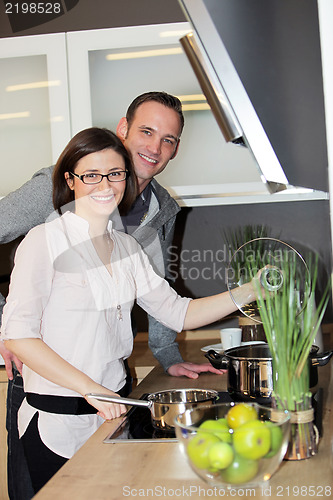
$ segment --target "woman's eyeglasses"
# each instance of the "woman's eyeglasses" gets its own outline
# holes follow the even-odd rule
[[[101,182],[105,176],[109,182],[120,182],[126,180],[129,174],[128,170],[119,170],[117,171],[113,171],[108,174],[90,173],[81,175],[70,172],[69,173],[74,176],[81,180],[85,184],[97,184]]]

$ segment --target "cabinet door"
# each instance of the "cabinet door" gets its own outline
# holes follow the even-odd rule
[[[51,34],[47,35],[8,38],[0,39],[0,169],[1,175],[0,196],[4,196],[20,186],[30,178],[34,172],[55,162],[60,153],[70,137],[66,51],[65,34]]]

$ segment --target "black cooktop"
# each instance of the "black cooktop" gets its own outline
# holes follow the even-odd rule
[[[122,423],[104,440],[104,443],[109,443],[130,442],[134,440],[138,442],[145,442],[153,440],[159,442],[171,442],[177,440],[174,431],[166,431],[159,429],[155,429],[152,424],[151,417],[151,413],[149,409],[145,407],[133,407],[124,415]],[[322,421],[323,399],[323,391],[320,387],[312,398],[312,404],[315,414],[315,425],[317,426],[320,436],[322,436]],[[233,400],[228,392],[218,392],[219,396],[215,403],[231,402]],[[148,394],[143,394],[140,399],[147,400]]]

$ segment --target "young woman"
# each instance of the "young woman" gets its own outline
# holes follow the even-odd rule
[[[237,309],[228,292],[210,297],[193,300],[181,297],[160,277],[154,272],[145,254],[137,242],[130,236],[113,228],[109,217],[119,209],[121,214],[130,207],[136,196],[136,181],[128,153],[116,135],[106,129],[92,128],[78,133],[69,143],[59,158],[54,171],[53,203],[60,216],[31,230],[18,248],[8,296],[2,320],[2,336],[6,346],[24,363],[23,374],[26,397],[19,411],[18,423],[33,484],[36,493],[95,431],[104,420],[118,417],[127,410],[123,405],[101,402],[83,398],[88,393],[122,394],[126,376],[123,361],[131,354],[133,343],[130,315],[134,301],[161,322],[177,331],[196,328],[213,322]],[[254,287],[249,283],[237,290],[239,302],[246,303],[255,299]]]

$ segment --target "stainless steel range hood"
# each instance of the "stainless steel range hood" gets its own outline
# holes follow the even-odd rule
[[[226,141],[248,147],[253,155],[263,181],[271,193],[283,190],[289,185],[309,188],[328,192],[328,167],[318,14],[317,1],[312,0],[203,0],[178,0],[193,28],[193,32],[182,38],[181,42]]]

